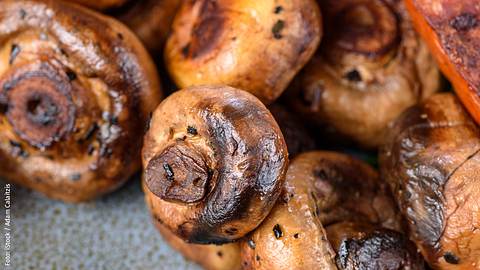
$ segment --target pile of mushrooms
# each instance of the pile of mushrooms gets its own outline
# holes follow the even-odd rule
[[[118,188],[141,168],[146,205],[158,230],[166,242],[185,256],[208,270],[271,269],[403,270],[442,269],[479,270],[480,262],[480,5],[477,0],[162,0],[68,0],[3,0],[0,4],[0,177],[65,202],[89,201]],[[160,80],[176,90],[164,98]],[[451,83],[453,92],[442,78],[442,72]],[[372,164],[362,160],[366,152]]]

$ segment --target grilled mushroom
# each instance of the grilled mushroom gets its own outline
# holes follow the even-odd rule
[[[435,92],[439,84],[439,72],[426,47],[414,31],[401,1],[387,0],[321,0],[320,4],[325,20],[325,37],[319,50],[301,74],[289,93],[289,100],[292,108],[312,121],[325,126],[335,134],[341,135],[367,148],[376,148],[384,141],[384,131],[388,123],[393,120],[405,109]]]
[[[179,252],[188,260],[190,260],[202,266],[206,270],[237,270],[241,269],[240,260],[240,247],[238,243],[232,243],[221,245],[209,245],[189,244],[184,241],[173,233],[161,223],[158,219],[154,217],[154,224],[166,242],[173,248]],[[148,200],[146,204],[149,204]]]
[[[406,0],[406,6],[411,15],[416,28],[426,41],[438,62],[441,69],[455,87],[454,88],[461,101],[477,123],[480,123],[480,78],[478,75],[480,71],[480,7],[477,0]]]
[[[389,132],[388,142],[381,153],[380,163],[383,175],[390,185],[402,212],[408,221],[410,234],[428,262],[435,269],[479,269],[480,263],[480,129],[463,108],[455,96],[447,93],[433,96],[424,102],[409,109],[399,117]]]
[[[138,40],[124,26],[113,20],[79,7],[56,1],[32,1],[4,0],[0,6],[0,175],[13,182],[42,192],[50,197],[71,202],[88,200],[112,190],[119,186],[141,167],[139,162],[143,128],[149,113],[153,110],[160,100],[160,86],[151,60]]]
[[[344,155],[331,152],[308,152],[297,156],[289,166],[283,195],[268,217],[242,244],[242,263],[246,269],[393,269],[423,269],[423,261],[405,237],[399,232],[402,228],[399,216],[385,186],[379,182],[377,173],[367,165]],[[369,268],[364,268],[366,259],[370,262]],[[326,228],[326,234],[322,226]]]
[[[152,203],[152,212],[171,230],[187,242],[207,244],[212,243],[221,244],[238,239],[258,226],[268,214],[280,194],[288,161],[287,149],[283,137],[277,124],[267,109],[258,99],[244,91],[225,86],[203,86],[179,91],[171,95],[156,109],[151,121],[150,129],[145,137],[143,152],[144,178],[147,186],[146,195]]]
[[[250,92],[266,103],[271,103],[282,93],[296,73],[304,66],[317,47],[321,36],[321,24],[320,13],[315,0],[295,0],[291,1],[279,0],[248,1],[240,0],[187,0],[181,7],[174,21],[172,33],[166,44],[165,57],[168,70],[179,87],[206,84],[224,84],[246,90]]]

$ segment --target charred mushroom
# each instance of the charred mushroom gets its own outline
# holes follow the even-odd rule
[[[390,185],[402,212],[407,219],[411,236],[433,269],[478,269],[480,265],[480,131],[454,95],[446,93],[433,96],[424,102],[409,109],[399,117],[389,132],[388,142],[381,153],[380,163],[383,175]]]
[[[182,0],[136,0],[110,13],[112,15],[127,25],[140,39],[151,54],[156,56],[162,53],[164,44],[170,31],[173,19]]]
[[[146,195],[152,204],[152,212],[171,230],[187,242],[206,244],[212,243],[219,244],[229,242],[238,239],[258,226],[268,214],[280,194],[288,162],[287,149],[281,131],[270,113],[258,99],[244,91],[225,86],[205,86],[181,90],[168,97],[154,112],[149,130],[145,137],[143,152],[144,178],[146,183]]]
[[[394,203],[388,195],[388,190],[379,182],[377,173],[367,165],[344,155],[330,152],[308,152],[294,158],[288,169],[283,195],[265,221],[242,244],[242,265],[247,269],[402,269],[423,269],[423,261],[405,237],[397,231],[402,229],[400,218],[396,213]],[[371,268],[363,268],[367,259]],[[322,226],[326,228],[326,234]]]
[[[268,106],[268,108],[274,117],[280,128],[285,139],[288,149],[289,155],[293,156],[306,151],[313,150],[316,148],[316,143],[314,137],[310,132],[305,126],[301,120],[289,111],[282,105],[276,103]]]
[[[160,101],[160,86],[151,60],[138,40],[123,26],[115,21],[83,8],[56,1],[30,1],[4,0],[0,7],[0,175],[13,182],[44,193],[50,197],[71,202],[88,200],[112,190],[119,186],[140,168],[140,153],[144,124],[149,114]],[[118,39],[120,33],[124,38]]]
[[[240,258],[240,247],[238,243],[232,243],[221,245],[209,245],[189,244],[184,241],[173,233],[167,228],[160,221],[154,217],[154,224],[166,242],[173,248],[179,252],[188,260],[190,260],[202,266],[206,270],[237,270],[241,269]],[[146,203],[150,205],[148,201]]]
[[[248,1],[240,0],[189,0],[184,2],[174,20],[172,32],[166,44],[165,57],[168,70],[179,87],[207,84],[224,84],[246,90],[253,94],[266,103],[271,103],[283,92],[296,73],[302,68],[317,48],[321,35],[321,16],[315,0],[295,0],[291,1],[279,0]]]
[[[114,8],[122,6],[124,4],[130,0],[65,0],[67,1],[74,2],[88,7],[91,8],[99,10],[104,10],[110,8]],[[52,1],[54,0],[49,0]]]
[[[433,53],[442,71],[452,83],[456,92],[460,99],[477,123],[480,123],[480,78],[478,75],[480,71],[480,7],[477,0],[406,0],[406,6],[411,15],[416,28],[423,37]]]
[[[318,124],[326,125],[328,129],[367,148],[375,148],[384,141],[384,132],[388,123],[393,120],[405,109],[430,95],[438,89],[439,81],[439,72],[426,47],[414,31],[401,1],[387,0],[319,0],[325,20],[325,36],[320,49],[301,74],[289,93],[289,100],[292,108]]]

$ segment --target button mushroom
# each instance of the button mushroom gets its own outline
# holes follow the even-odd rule
[[[438,89],[439,81],[439,72],[426,47],[414,31],[401,1],[365,0],[324,0],[319,1],[325,20],[325,37],[317,53],[301,73],[289,92],[288,99],[293,109],[315,123],[326,126],[336,137],[341,136],[353,141],[366,148],[376,148],[384,141],[384,132],[388,123],[393,120],[405,109],[430,95]]]
[[[380,161],[382,173],[390,185],[402,212],[408,222],[411,237],[415,242],[430,265],[435,269],[479,269],[480,263],[480,129],[463,108],[455,96],[446,93],[433,96],[421,104],[412,107],[400,116],[390,130],[388,142],[381,152]]]
[[[152,212],[171,230],[187,242],[207,244],[212,243],[221,244],[238,239],[258,226],[268,214],[280,194],[288,161],[287,149],[282,135],[278,126],[270,113],[258,99],[244,91],[225,86],[204,86],[186,89],[176,92],[167,98],[154,112],[148,132],[145,137],[143,151],[144,178],[146,183],[146,196],[152,203]]]
[[[321,16],[315,0],[297,0],[289,1],[265,0],[261,1],[225,0],[212,1],[208,0],[191,0],[184,2],[174,20],[172,32],[166,44],[165,55],[167,67],[177,85],[182,88],[194,85],[211,84],[224,84],[246,90],[250,92],[266,103],[271,103],[282,93],[295,75],[305,64],[318,46],[321,35]]]
[[[70,202],[89,200],[112,190],[124,183],[140,166],[140,153],[144,124],[149,114],[161,99],[160,87],[153,63],[140,43],[124,26],[115,21],[80,7],[61,2],[3,0],[0,7],[0,175],[13,182],[44,193],[50,197]]]
[[[398,231],[402,229],[400,217],[396,212],[393,201],[388,195],[388,189],[379,181],[377,173],[366,164],[344,155],[331,152],[307,152],[299,155],[292,160],[287,172],[283,195],[268,217],[242,244],[242,263],[246,269],[416,269],[423,269],[423,261],[406,237]]]
[[[477,123],[480,123],[480,78],[478,75],[480,71],[479,65],[480,61],[480,7],[477,0],[406,0],[406,5],[411,15],[416,28],[426,41],[437,60],[441,69],[455,87],[454,88],[458,96]]]

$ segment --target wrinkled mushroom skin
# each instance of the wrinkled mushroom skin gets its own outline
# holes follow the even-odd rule
[[[280,194],[288,162],[287,148],[280,130],[271,114],[261,102],[250,94],[244,91],[225,86],[200,86],[177,91],[160,104],[153,115],[149,130],[145,137],[143,151],[144,178],[147,186],[146,195],[152,201],[152,212],[157,215],[169,229],[188,242],[206,244],[212,243],[219,244],[233,241],[243,236],[258,226],[261,221],[266,217]]]
[[[138,37],[143,43],[148,50],[152,54],[156,56],[161,54],[163,47],[171,28],[172,22],[178,8],[182,2],[182,0],[136,0],[131,3],[133,4],[128,4],[111,14],[128,26]]]
[[[396,214],[394,202],[387,196],[388,190],[379,181],[377,173],[367,165],[345,155],[331,152],[306,152],[293,159],[287,172],[284,192],[269,216],[242,244],[242,265],[246,269],[364,269],[360,266],[366,258],[374,266],[379,266],[370,269],[423,269],[421,260],[415,250],[407,249],[403,235],[394,230],[402,230],[401,218]],[[345,246],[340,250],[341,242],[346,241],[358,242],[358,253],[355,246]],[[355,228],[355,235],[347,235],[349,227]],[[353,225],[346,228],[341,224],[349,222]],[[369,236],[374,227],[377,234]],[[329,240],[331,232],[334,241]],[[335,246],[333,250],[329,242]],[[413,268],[406,268],[409,264]],[[365,240],[366,244],[361,243]]]
[[[119,7],[126,3],[126,2],[130,0],[65,0],[67,1],[74,2],[81,5],[91,8],[99,10],[104,10],[110,8],[114,8]],[[139,1],[137,0],[132,0],[135,1]]]
[[[242,266],[244,270],[251,269],[280,270],[303,269],[315,269],[336,270],[335,259],[335,253],[327,239],[325,231],[318,217],[314,186],[309,178],[299,177],[299,173],[305,176],[305,162],[300,158],[305,154],[301,154],[298,158],[294,158],[288,169],[283,193],[269,215],[259,227],[242,242]]]
[[[54,1],[28,1],[4,0],[0,6],[0,176],[13,182],[41,192],[52,198],[73,202],[88,200],[110,191],[119,186],[141,166],[139,161],[144,125],[148,116],[161,99],[160,86],[151,60],[138,40],[126,28],[115,21],[80,7]]]
[[[206,270],[238,270],[241,268],[240,259],[240,247],[238,243],[233,243],[221,245],[207,245],[189,244],[184,241],[173,233],[156,219],[154,219],[154,224],[166,242],[173,248],[182,254],[186,259],[199,264]]]
[[[410,235],[430,265],[436,269],[479,269],[480,263],[480,130],[460,104],[456,97],[451,94],[437,94],[422,103],[407,110],[395,123],[389,132],[388,142],[381,153],[380,162],[382,173],[391,186],[401,210],[409,224]]]
[[[288,111],[286,107],[277,103],[268,106],[268,108],[274,117],[280,128],[285,139],[288,148],[289,154],[291,157],[296,155],[300,153],[316,149],[316,144],[315,139],[308,129],[303,124],[302,120],[297,117],[289,111]]]
[[[338,137],[346,138],[366,148],[375,148],[382,144],[385,136],[384,132],[388,123],[393,120],[405,109],[430,95],[438,89],[439,81],[439,71],[427,49],[415,32],[401,1],[365,0],[320,0],[320,6],[325,19],[325,36],[317,53],[302,71],[289,91],[288,100],[293,109],[314,123],[325,126],[328,131]]]
[[[480,71],[480,7],[477,0],[406,0],[406,5],[417,30],[425,40],[436,59],[441,69],[454,86],[456,92],[460,99],[477,123],[480,123],[480,79],[478,75]]]
[[[366,270],[383,269],[402,269],[406,270],[419,269],[423,269],[424,262],[420,254],[417,253],[415,245],[404,235],[396,231],[380,228],[376,228],[369,223],[341,222],[327,227],[327,231],[328,239],[337,253],[336,262],[339,268],[351,270],[356,269]]]
[[[305,64],[317,48],[321,37],[321,16],[315,0],[276,1],[272,0],[257,1],[251,0],[186,0],[174,20],[172,32],[166,44],[165,57],[167,67],[173,79],[180,88],[196,85],[209,84],[224,84],[246,90],[253,94],[266,103],[271,103],[282,93],[295,75]]]

